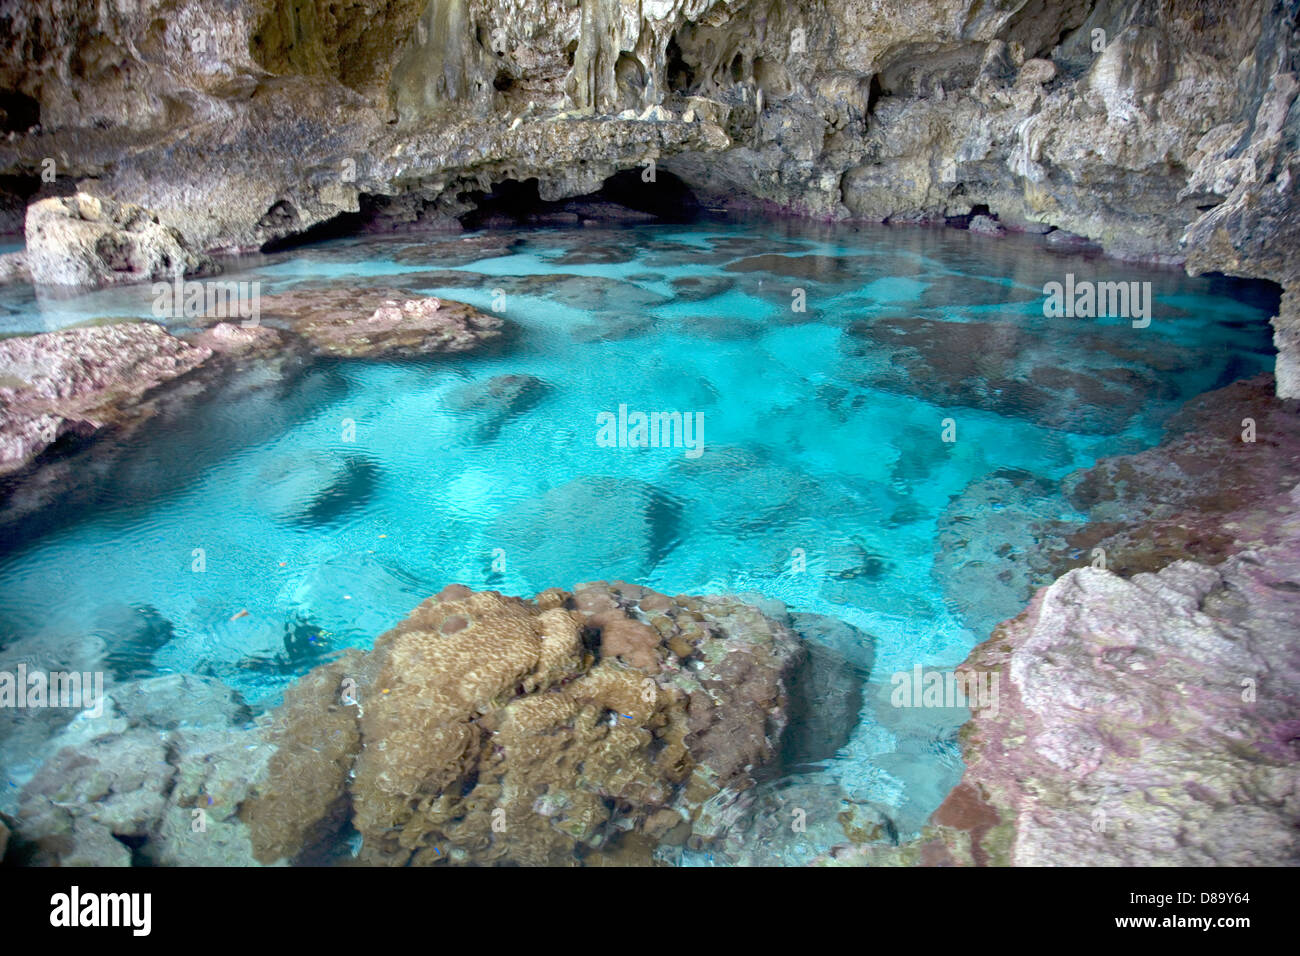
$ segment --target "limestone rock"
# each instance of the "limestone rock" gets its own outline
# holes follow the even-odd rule
[[[24,281],[31,282],[31,276],[27,266],[26,256],[25,252],[15,252],[0,255],[0,284]]]
[[[263,297],[260,302],[261,319],[283,321],[318,353],[354,358],[405,357],[476,350],[502,338],[505,320],[462,303],[382,288],[342,289],[290,291]]]
[[[123,323],[77,328],[0,341],[0,465],[0,473],[18,470],[66,434],[86,438],[137,413],[139,402],[150,390],[190,372],[211,356],[211,351],[200,346],[190,346],[155,325],[147,323]]]
[[[1006,233],[1006,229],[996,220],[984,215],[975,215],[971,220],[968,227],[970,231],[981,235],[998,236]]]
[[[1000,674],[1002,691],[997,714],[978,714],[968,735],[966,784],[992,828],[964,827],[993,861],[1025,865],[1293,865],[1300,857],[1295,822],[1300,816],[1300,757],[1284,730],[1300,717],[1293,692],[1299,675],[1287,650],[1288,622],[1300,621],[1300,562],[1291,536],[1286,545],[1231,558],[1218,571],[1192,562],[1177,562],[1156,574],[1141,574],[1128,581],[1092,568],[1073,571],[1039,594],[1030,608],[973,653],[969,665]],[[993,836],[993,829],[1009,822],[1013,835]]]
[[[178,230],[162,225],[156,216],[140,206],[101,199],[82,192],[70,198],[40,200],[27,209],[25,263],[32,282],[39,284],[80,286],[97,286],[209,273],[217,270],[208,256],[192,250]]]

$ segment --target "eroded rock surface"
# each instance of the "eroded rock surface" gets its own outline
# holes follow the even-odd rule
[[[378,358],[407,357],[471,351],[502,337],[505,320],[460,302],[382,288],[289,291],[264,297],[259,301],[263,319],[283,321],[318,353],[351,358]]]
[[[27,275],[33,283],[66,286],[100,286],[216,272],[215,263],[205,254],[192,250],[177,229],[161,224],[156,216],[138,205],[116,202],[80,192],[71,197],[46,199],[31,204],[26,215],[26,248],[23,263]]]
[[[1021,610],[1033,592],[1071,569],[1096,564],[1125,575],[1158,570],[1184,557],[1213,565],[1238,552],[1277,544],[1274,517],[1291,509],[1290,491],[1300,480],[1300,423],[1292,400],[1277,399],[1271,376],[1261,375],[1192,399],[1166,423],[1166,439],[1159,446],[1136,454],[1110,457],[1067,476],[1058,485],[1016,470],[1000,470],[975,483],[953,499],[940,520],[936,570],[948,596],[977,629],[987,630]]]
[[[85,438],[138,412],[140,399],[156,387],[188,373],[213,354],[203,346],[191,346],[151,323],[122,323],[110,325],[83,327],[0,341],[0,474],[17,470],[67,434]]]
[[[935,829],[906,851],[867,851],[866,860],[970,864],[1176,866],[1295,865],[1300,859],[1300,751],[1295,738],[1300,719],[1300,661],[1293,643],[1300,614],[1300,525],[1291,517],[1283,545],[1233,556],[1217,569],[1186,560],[1128,580],[1090,567],[1070,572],[1038,595],[1025,613],[1006,624],[968,658],[967,666],[1000,676],[997,713],[980,712],[964,732],[967,769],[962,783],[934,816]]]

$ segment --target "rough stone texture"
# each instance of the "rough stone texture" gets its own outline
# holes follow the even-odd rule
[[[1290,491],[1300,480],[1300,420],[1293,400],[1277,399],[1271,376],[1261,375],[1192,399],[1166,423],[1166,438],[1159,446],[1137,454],[1111,457],[1065,477],[1058,486],[1021,472],[1003,470],[979,480],[953,499],[940,521],[936,571],[948,596],[974,626],[987,630],[1022,609],[1034,591],[1073,568],[1099,563],[1123,576],[1158,570],[1183,557],[1215,565],[1234,553],[1276,544],[1274,516],[1290,508]],[[1060,520],[1060,514],[1080,511],[1081,520]]]
[[[348,0],[228,0],[214,7],[191,0],[146,0],[126,6],[43,0],[16,9],[1,22],[0,85],[11,91],[12,137],[0,146],[0,172],[35,181],[53,156],[59,183],[93,177],[97,194],[148,206],[197,248],[249,248],[358,210],[408,222],[450,222],[501,181],[534,179],[544,201],[590,193],[615,171],[640,169],[651,158],[717,204],[755,205],[822,217],[910,221],[990,213],[1009,228],[1053,226],[1097,241],[1119,256],[1166,260],[1296,284],[1297,35],[1294,10],[1285,5],[1179,0],[1164,4],[1067,0],[989,6],[968,0],[883,0],[866,8],[846,0],[672,0],[633,7],[607,0],[536,6],[498,0]],[[1277,321],[1282,395],[1300,390],[1293,297]]]
[[[1295,640],[1300,620],[1300,443],[1294,401],[1277,399],[1267,375],[1196,398],[1171,420],[1166,443],[1143,453],[1106,459],[1064,479],[1065,496],[1002,475],[961,505],[964,511],[991,497],[1006,503],[1009,553],[956,568],[986,567],[989,577],[954,573],[954,595],[976,595],[975,612],[1000,588],[999,608],[1018,602],[1007,591],[1065,572],[972,652],[964,667],[998,675],[997,709],[979,709],[961,732],[966,773],[919,839],[899,846],[861,846],[834,859],[872,865],[1293,865],[1300,861],[1300,748],[1300,659]],[[1083,509],[1091,519],[1074,525],[1044,519],[1067,506]],[[1093,547],[1104,547],[1110,571],[1088,566]],[[1244,418],[1254,420],[1255,442],[1243,441]],[[1018,549],[1030,538],[1036,541],[1035,555]]]
[[[101,199],[81,192],[71,197],[45,199],[32,204],[27,210],[25,268],[30,280],[38,285],[99,286],[216,272],[216,266],[208,256],[192,251],[179,231],[161,224],[156,216],[140,206]]]
[[[248,712],[236,694],[215,682],[189,677],[164,677],[112,689],[101,717],[73,719],[46,747],[50,755],[22,789],[10,851],[13,858],[25,864],[71,866],[186,865],[248,865],[254,862],[247,828],[236,814],[253,780],[260,775],[273,751],[258,729],[247,725]],[[174,715],[182,702],[186,710],[183,721],[160,716]]]
[[[935,816],[935,823],[957,830],[946,841],[969,840],[969,861],[1022,865],[1293,865],[1300,861],[1300,754],[1295,739],[1300,720],[1300,661],[1294,645],[1294,624],[1300,617],[1300,522],[1290,517],[1284,545],[1234,556],[1217,569],[1184,560],[1129,580],[1090,568],[1073,571],[1039,594],[1026,613],[1008,623],[973,653],[967,665],[1001,675],[997,716],[981,713],[966,730],[964,781]]]
[[[23,281],[30,282],[31,278],[27,265],[26,254],[22,252],[14,252],[0,255],[0,284],[4,284]]]
[[[502,336],[505,320],[456,301],[417,296],[397,289],[352,289],[292,291],[263,297],[259,302],[262,320],[284,321],[318,353],[353,358],[407,357],[474,350]]]
[[[119,423],[139,410],[139,402],[149,391],[196,368],[212,354],[207,348],[189,346],[157,326],[147,323],[123,323],[111,325],[77,328],[0,341],[0,473],[16,471],[64,435],[90,436],[104,428]]]
[[[319,669],[297,684],[275,716],[270,774],[243,810],[260,860],[309,857],[348,820],[362,838],[357,861],[372,864],[500,863],[573,864],[586,857],[647,863],[659,842],[704,846],[718,837],[731,818],[721,810],[753,783],[752,771],[773,759],[786,722],[787,684],[802,655],[794,633],[732,598],[668,597],[635,585],[596,582],[567,593],[553,588],[530,602],[452,585],[377,640],[374,648]]]

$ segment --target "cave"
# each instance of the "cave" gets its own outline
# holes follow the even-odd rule
[[[16,90],[0,91],[0,132],[24,132],[40,123],[40,105],[34,98]]]
[[[951,905],[1038,911],[1058,868],[1176,868],[1297,864],[1300,586],[1300,208],[1296,205],[1298,4],[1093,0],[719,0],[626,4],[605,0],[149,0],[27,0],[0,15],[0,778],[0,866],[182,865],[500,866],[1027,865],[1030,888],[979,899],[990,879],[967,872]],[[113,676],[110,720],[7,711],[9,663],[62,660]],[[155,285],[206,287],[205,309],[167,308]],[[258,315],[214,307],[225,284],[257,288]],[[44,918],[18,880],[11,923]],[[1058,309],[1063,288],[1084,289],[1089,308]],[[297,876],[283,866],[264,871],[293,898]],[[934,914],[937,892],[895,894]],[[1099,893],[1080,922],[1110,921]]]
[[[652,214],[667,222],[689,222],[697,216],[700,210],[700,202],[684,181],[672,173],[662,169],[656,170],[655,181],[648,183],[643,180],[643,170],[638,168],[617,172],[605,181],[595,198],[615,203],[637,211]]]
[[[669,40],[665,50],[666,62],[665,70],[667,86],[670,92],[689,96],[695,89],[695,72],[688,63],[684,60],[681,48],[678,43],[676,33]]]

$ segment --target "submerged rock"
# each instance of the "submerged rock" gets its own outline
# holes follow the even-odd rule
[[[458,387],[448,394],[445,404],[454,411],[463,414],[470,423],[474,442],[488,442],[494,440],[507,423],[536,406],[554,387],[534,376],[525,374],[508,374],[493,377],[484,382],[472,382]]]
[[[497,521],[490,538],[505,550],[510,567],[538,586],[560,573],[574,576],[593,573],[630,579],[643,578],[678,541],[681,503],[655,486],[635,480],[600,476],[584,476],[549,490],[512,508]]]
[[[216,272],[215,263],[205,254],[192,250],[178,230],[161,224],[155,215],[139,206],[78,193],[73,197],[44,199],[33,204],[27,209],[25,266],[32,282],[39,284],[97,286]]]
[[[734,280],[727,276],[704,275],[706,276],[686,276],[673,279],[671,283],[676,297],[679,301],[699,301],[720,295],[730,290],[735,284]]]
[[[505,320],[460,302],[415,296],[408,292],[385,288],[300,289],[261,298],[262,318],[284,321],[318,353],[350,358],[389,358],[472,351],[502,338]]]
[[[103,663],[117,680],[130,680],[142,677],[154,672],[153,659],[155,654],[175,637],[173,625],[151,605],[128,606],[120,604],[107,606],[100,611],[91,632],[92,637],[102,641],[105,648]]]
[[[856,322],[847,327],[846,349],[851,355],[869,357],[883,349],[894,352],[889,367],[865,383],[917,396],[942,405],[964,405],[1035,422],[1047,427],[1091,434],[1118,434],[1139,409],[1144,398],[1142,388],[1158,394],[1160,386],[1154,372],[1123,369],[1114,370],[1125,374],[1107,375],[1105,369],[1067,367],[1061,364],[1062,343],[1054,337],[1050,342],[1028,328],[1002,323],[976,321],[952,322],[937,319],[887,316],[872,322]],[[1086,333],[1076,332],[1070,337],[1081,341]],[[1089,361],[1097,360],[1085,351]]]
[[[971,484],[952,500],[940,518],[936,572],[948,598],[977,632],[985,632],[1020,610],[1035,591],[1071,569],[1096,564],[1125,576],[1158,570],[1181,558],[1215,565],[1234,553],[1276,544],[1275,517],[1290,509],[1290,491],[1300,480],[1300,422],[1288,401],[1276,398],[1272,376],[1261,375],[1194,398],[1166,422],[1166,438],[1159,446],[1139,453],[1105,458],[1054,483],[1022,471],[1002,469]]]
[[[129,323],[76,328],[0,341],[0,474],[17,470],[66,435],[84,439],[145,412],[140,402],[152,389],[192,371],[212,355],[208,348],[188,345],[152,323]]]

